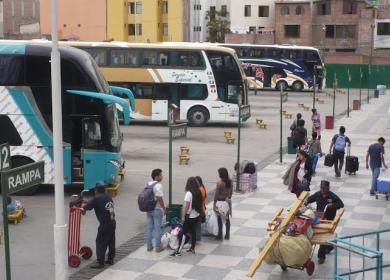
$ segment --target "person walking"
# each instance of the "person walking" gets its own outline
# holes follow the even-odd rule
[[[372,180],[371,184],[370,195],[374,195],[377,190],[377,180],[380,174],[380,170],[382,166],[387,169],[387,166],[384,159],[384,147],[385,139],[381,136],[377,141],[377,143],[371,144],[368,149],[366,156],[366,167],[367,169],[371,168],[372,174]]]
[[[299,150],[300,150],[302,146],[306,144],[307,140],[307,131],[305,127],[304,128],[305,122],[305,121],[301,119],[297,121],[297,126],[293,132],[293,136],[294,146],[295,147]]]
[[[153,193],[156,201],[156,205],[154,210],[147,212],[147,230],[146,235],[147,251],[149,252],[154,250],[152,242],[153,238],[153,232],[155,237],[155,242],[156,252],[160,252],[165,249],[161,245],[161,226],[163,217],[166,213],[166,209],[164,199],[163,187],[161,183],[163,179],[162,169],[154,169],[151,174],[152,180],[148,182],[147,187],[153,187]]]
[[[307,147],[308,153],[310,157],[312,166],[312,175],[314,175],[316,171],[316,167],[318,162],[319,157],[322,156],[322,151],[321,144],[320,140],[317,135],[317,132],[313,132],[312,135],[312,139],[308,142]]]
[[[201,193],[199,191],[199,186],[198,182],[195,177],[189,177],[187,181],[185,189],[186,193],[185,192],[184,202],[182,210],[182,219],[183,227],[182,231],[178,234],[179,242],[177,249],[169,256],[172,257],[181,256],[181,252],[183,247],[189,240],[191,234],[191,247],[186,251],[188,252],[195,253],[196,239],[196,228],[201,211],[202,205]]]
[[[88,211],[94,209],[97,218],[99,223],[96,240],[96,251],[97,259],[96,263],[92,264],[90,267],[94,269],[99,269],[104,267],[105,255],[108,247],[108,254],[106,264],[113,265],[114,261],[115,253],[115,236],[116,224],[115,217],[114,204],[112,199],[110,195],[106,193],[105,188],[106,186],[104,182],[98,181],[95,186],[95,195],[93,199],[92,199],[83,206],[83,215]]]
[[[312,175],[312,167],[309,156],[305,151],[301,150],[297,152],[297,157],[298,165],[296,166],[294,179],[295,179],[291,192],[296,194],[297,199],[299,197],[302,191],[310,191],[310,186]]]
[[[229,218],[232,214],[231,200],[233,192],[233,185],[226,168],[219,168],[218,172],[220,180],[217,183],[214,199],[213,209],[217,215],[218,221],[218,234],[216,238],[218,240],[222,240],[223,228],[223,218],[225,221],[226,230],[225,235],[225,239],[228,240],[230,239],[230,220]]]
[[[321,212],[326,220],[332,220],[335,218],[337,210],[341,208],[344,208],[344,204],[342,200],[334,193],[330,191],[330,185],[329,181],[322,180],[320,184],[320,190],[315,193],[307,198],[305,205],[312,204],[310,203],[316,202],[317,209],[316,207],[317,212]],[[318,252],[318,263],[321,264],[325,263],[326,254],[328,254],[333,250],[333,246],[329,245],[320,245]]]
[[[205,223],[206,202],[207,194],[202,178],[199,176],[197,176],[195,177],[199,185],[199,191],[201,195],[201,201],[202,199],[201,206],[201,210],[200,215],[197,226],[196,231],[196,239],[197,241],[201,241],[202,237],[202,228]]]
[[[290,126],[291,134],[291,136],[293,136],[293,132],[297,127],[297,122],[302,119],[302,114],[300,113],[299,112],[296,116],[296,120],[295,118]]]
[[[339,134],[334,135],[334,137],[333,137],[330,145],[329,152],[331,154],[333,149],[334,165],[335,175],[336,177],[340,177],[344,162],[345,148],[348,143],[348,148],[352,147],[351,146],[351,142],[349,138],[344,134],[346,130],[344,126],[341,126],[339,130]]]
[[[312,124],[312,132],[316,132],[319,140],[321,139],[321,119],[320,115],[317,110],[318,109],[313,108],[312,111],[312,118],[311,116]]]

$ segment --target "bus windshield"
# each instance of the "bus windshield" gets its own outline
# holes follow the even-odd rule
[[[122,141],[119,124],[116,106],[113,103],[106,106],[105,111],[105,117],[107,125],[107,135],[109,142],[109,143],[113,148],[118,149],[120,148]]]

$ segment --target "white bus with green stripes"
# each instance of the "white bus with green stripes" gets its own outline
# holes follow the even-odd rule
[[[114,95],[114,91],[124,94],[129,90],[118,88],[110,88],[92,57],[85,52],[71,47],[60,47],[61,65],[62,109],[63,133],[64,179],[64,185],[82,184],[85,189],[92,189],[97,181],[104,181],[108,184],[114,183],[124,165],[121,153],[122,136],[117,115],[117,105],[124,111],[124,122],[129,123],[130,111],[128,102],[121,98]],[[29,163],[41,161],[45,161],[45,179],[44,184],[54,184],[54,178],[51,89],[51,69],[50,62],[51,46],[50,42],[12,41],[2,40],[0,46],[0,143],[8,143],[11,147],[11,167],[16,167]],[[37,188],[31,188],[23,194],[33,194]]]

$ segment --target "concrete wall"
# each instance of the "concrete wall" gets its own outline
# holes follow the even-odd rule
[[[71,37],[75,34],[80,40],[91,41],[99,41],[107,39],[106,30],[106,0],[95,0],[92,2],[89,0],[58,0],[58,25],[60,37],[63,38]],[[51,34],[51,15],[51,0],[40,0],[40,12],[41,34]]]
[[[229,33],[231,34],[226,34],[225,38],[225,42],[228,43],[241,44],[239,43],[258,44],[275,44],[274,35],[275,34],[239,34]]]

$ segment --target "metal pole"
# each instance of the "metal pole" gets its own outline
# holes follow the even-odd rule
[[[333,89],[333,114],[332,112],[333,118],[333,124],[335,121],[335,106],[336,92],[337,80],[336,71],[334,74]]]
[[[372,60],[373,48],[374,36],[374,32],[375,24],[371,24],[371,40],[370,49],[369,60],[368,75],[367,96],[367,103],[369,103],[370,93],[371,75],[371,68]]]
[[[241,129],[241,98],[239,95],[238,100],[238,133],[237,152],[237,170],[236,175],[237,173],[236,180],[237,184],[236,187],[236,191],[239,192],[240,190],[240,172],[239,174],[240,166],[240,147]]]
[[[55,280],[64,280],[68,278],[68,270],[66,248],[66,234],[67,226],[65,222],[64,193],[63,159],[63,147],[62,124],[61,81],[60,56],[58,48],[58,31],[57,10],[58,12],[57,0],[51,0],[51,27],[52,45],[51,60],[52,94],[52,106],[53,128],[53,141],[55,184],[55,211],[54,238],[55,262]]]
[[[171,125],[173,124],[169,124],[169,209],[173,209],[171,208],[172,206],[172,127]],[[171,108],[170,110],[172,110]]]
[[[315,103],[316,87],[316,76],[314,72],[313,74],[313,107],[311,108],[315,109]]]
[[[283,140],[282,142],[283,134],[283,120],[282,116],[283,104],[283,87],[280,87],[280,143],[279,156],[279,160],[281,164],[283,161]]]
[[[362,70],[360,66],[359,70],[360,68],[360,74],[359,78],[360,76],[359,83],[359,111],[361,106],[362,91],[361,93],[362,83],[361,85],[362,81]]]
[[[347,104],[348,102],[347,107],[347,116],[349,119],[350,113],[350,87],[348,83],[347,94]]]
[[[2,193],[3,213],[3,217],[4,237],[4,242],[5,256],[6,274],[6,278],[7,280],[11,280],[11,271],[10,256],[9,235],[8,223],[7,202],[7,193],[3,184],[0,180]]]

